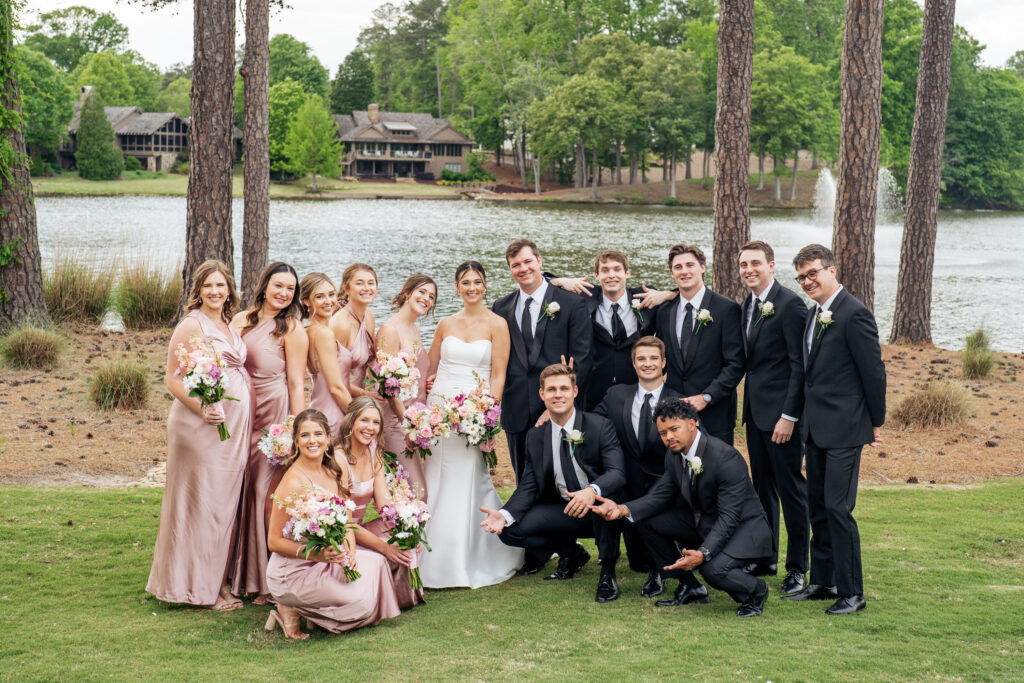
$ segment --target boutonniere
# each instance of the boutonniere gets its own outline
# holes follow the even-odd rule
[[[759,300],[758,305],[760,316],[754,325],[756,328],[763,319],[774,315],[774,303],[769,301],[761,302]]]
[[[638,298],[634,298],[631,302],[631,308],[641,324],[643,324],[642,304],[642,300]]]
[[[691,458],[686,458],[691,470],[691,484],[695,484],[696,477],[703,472],[703,464],[701,459],[698,455]]]
[[[825,310],[820,312],[816,316],[817,322],[819,323],[820,327],[818,334],[816,335],[816,339],[820,339],[823,332],[834,322],[831,310]]]
[[[552,301],[544,304],[542,308],[542,314],[547,316],[549,320],[554,318],[560,310],[560,306],[558,302]]]
[[[575,429],[570,431],[564,439],[564,440],[570,444],[570,453],[571,457],[574,457],[575,449],[578,445],[582,444],[584,440],[584,433]]]
[[[714,322],[710,310],[702,308],[698,310],[696,318],[697,324],[694,331],[695,336],[700,332],[702,328]]]

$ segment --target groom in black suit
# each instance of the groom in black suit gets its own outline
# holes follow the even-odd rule
[[[570,363],[585,388],[592,361],[592,327],[586,304],[582,297],[549,285],[543,276],[541,255],[531,240],[519,239],[510,244],[505,255],[512,276],[519,286],[518,290],[497,300],[492,310],[507,321],[511,339],[512,351],[509,356],[502,402],[502,423],[508,443],[512,465],[518,483],[522,477],[525,466],[525,441],[528,430],[534,426],[545,410],[539,391],[541,369],[560,362]]]
[[[598,548],[601,572],[596,594],[596,602],[609,602],[620,596],[614,569],[619,555],[619,537],[613,525],[589,511],[597,496],[617,494],[625,482],[622,452],[612,424],[603,417],[576,409],[573,402],[578,393],[575,374],[567,365],[553,364],[540,373],[540,392],[551,419],[529,431],[526,441],[526,465],[516,490],[501,510],[481,509],[487,516],[481,524],[487,531],[497,534],[506,545],[525,548],[530,556],[545,559],[555,552],[559,555],[558,568],[546,580],[568,580],[580,571],[591,558],[576,538],[595,537]]]
[[[780,499],[788,537],[785,565],[787,573],[781,587],[783,595],[799,592],[805,587],[810,533],[807,502],[807,483],[802,471],[803,452],[800,437],[793,432],[803,410],[803,371],[802,341],[807,308],[799,296],[774,279],[774,252],[769,244],[755,240],[740,248],[738,273],[751,294],[742,302],[743,340],[747,367],[742,414],[746,427],[746,438],[753,484],[766,513],[773,537],[773,554],[748,568],[754,575],[775,575],[777,571],[780,511]]]
[[[680,295],[677,300],[659,306],[656,323],[657,335],[667,346],[667,384],[685,397],[700,413],[704,430],[728,444],[732,444],[736,418],[736,388],[744,373],[744,354],[741,336],[740,307],[734,302],[706,288],[703,281],[706,265],[705,255],[701,249],[693,245],[677,244],[670,249],[668,261],[671,276],[676,282]]]
[[[848,614],[865,609],[859,531],[852,513],[856,503],[860,458],[863,445],[880,443],[879,432],[885,417],[886,376],[875,319],[871,312],[838,282],[833,253],[825,246],[813,244],[801,249],[794,259],[798,282],[816,305],[807,313],[803,337],[804,390],[805,402],[800,424],[805,450],[812,535],[810,584],[801,592],[787,597],[792,600],[836,599],[826,611],[831,614]]]

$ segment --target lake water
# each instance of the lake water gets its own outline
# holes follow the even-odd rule
[[[271,202],[270,259],[290,262],[301,275],[314,270],[325,271],[337,281],[346,265],[356,260],[373,264],[380,278],[380,295],[374,307],[379,320],[386,318],[388,303],[410,273],[425,272],[440,283],[437,317],[453,312],[460,306],[453,289],[454,268],[465,259],[477,259],[489,270],[489,301],[513,288],[502,254],[510,240],[526,236],[538,244],[548,271],[580,275],[590,272],[593,255],[604,248],[619,248],[630,256],[634,282],[670,287],[665,259],[669,246],[682,241],[701,245],[711,260],[712,220],[711,210],[655,206],[601,206],[514,202],[361,200]],[[1024,233],[1024,213],[988,212],[944,212],[939,215],[932,313],[934,343],[945,348],[962,348],[965,335],[984,324],[998,350],[1014,352],[1024,351],[1024,310],[1019,297],[1024,269],[1014,244]],[[173,270],[184,258],[185,198],[145,197],[37,198],[40,247],[46,268],[61,252],[101,263],[144,258]],[[752,210],[752,238],[768,241],[776,251],[777,277],[797,292],[791,260],[800,247],[813,242],[831,244],[831,226],[810,211]],[[876,314],[883,341],[888,337],[894,305],[902,224],[881,224],[876,231]],[[233,214],[237,270],[241,267],[242,203],[235,199]],[[435,321],[423,324],[425,338],[429,339]]]

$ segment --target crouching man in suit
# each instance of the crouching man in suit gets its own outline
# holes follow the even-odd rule
[[[743,571],[746,564],[771,552],[772,538],[763,510],[754,490],[743,458],[734,448],[698,429],[696,409],[684,400],[672,398],[660,401],[654,412],[659,435],[667,449],[664,474],[644,496],[621,505],[604,496],[591,509],[609,522],[623,517],[638,525],[647,547],[663,568],[664,576],[675,576],[681,580],[673,599],[659,601],[656,605],[663,606],[709,601],[706,587],[694,588],[691,571],[697,569],[709,585],[727,593],[742,606],[736,611],[739,617],[759,616],[762,612],[768,596],[768,583]]]
[[[559,555],[558,569],[545,580],[567,580],[576,575],[591,558],[577,539],[581,537],[594,537],[598,548],[601,571],[596,593],[596,602],[608,602],[620,596],[614,568],[619,555],[619,537],[613,524],[589,512],[598,495],[615,495],[624,486],[623,455],[611,421],[597,415],[576,410],[574,401],[578,393],[575,373],[566,364],[554,364],[546,367],[540,374],[540,393],[551,420],[530,430],[525,441],[525,468],[516,490],[501,510],[480,509],[487,516],[480,525],[507,545],[527,549],[527,563],[521,573],[535,573],[553,552]]]

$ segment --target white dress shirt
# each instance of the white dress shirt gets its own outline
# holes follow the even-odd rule
[[[655,389],[649,391],[638,384],[637,392],[634,397],[631,413],[631,418],[633,429],[639,441],[640,436],[639,423],[641,411],[643,406],[644,398],[648,393],[652,394],[651,404],[652,414],[654,406],[658,403],[664,387],[664,382]]]
[[[609,334],[613,336],[612,321],[612,304],[619,304],[618,316],[623,324],[627,337],[635,333],[637,329],[637,319],[631,308],[631,302],[627,291],[623,290],[622,294],[617,301],[611,301],[604,296],[601,303],[596,310],[595,319]]]
[[[536,328],[541,316],[544,302],[544,297],[549,286],[546,280],[542,280],[541,284],[533,293],[528,295],[520,288],[514,315],[517,325],[521,325],[522,316],[525,305],[526,298],[531,298],[534,302],[530,309],[533,328],[530,332],[535,336]]]
[[[691,304],[693,309],[691,315],[691,328],[687,334],[692,334],[697,321],[697,315],[700,309],[700,305],[704,297],[706,288],[703,284],[700,289],[692,299],[686,299],[680,292],[678,304],[678,310],[676,320],[676,341],[682,340],[682,328],[686,312],[685,309],[687,303]]]
[[[839,293],[843,290],[843,286],[841,284],[838,289],[821,305],[816,308],[815,315],[815,320],[820,312],[830,310],[830,307]],[[815,333],[815,323],[813,323],[809,326],[806,341],[808,351],[812,349]]]
[[[775,282],[773,277],[768,284],[760,294],[751,293],[751,304],[748,311],[748,316],[745,322],[745,330],[748,337],[752,328],[756,322],[760,314],[757,304],[765,302]]]

